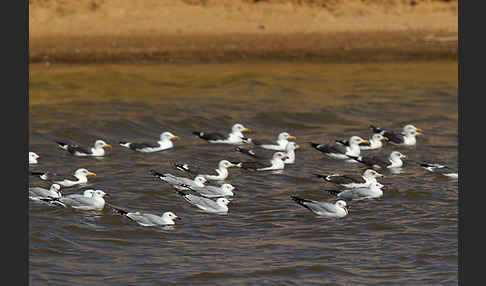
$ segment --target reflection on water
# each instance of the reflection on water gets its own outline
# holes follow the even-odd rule
[[[457,62],[452,62],[337,64],[307,63],[258,63],[54,66],[30,65],[29,150],[41,155],[40,164],[34,168],[67,174],[82,166],[98,174],[86,186],[63,189],[65,194],[76,193],[88,188],[102,189],[109,193],[108,202],[131,210],[158,213],[170,210],[183,219],[170,229],[140,226],[106,207],[100,213],[82,212],[29,201],[29,277],[32,285],[147,285],[262,285],[330,284],[337,285],[390,285],[457,284],[457,181],[435,175],[419,167],[417,161],[438,161],[457,167],[458,116],[457,111]],[[209,144],[191,134],[194,130],[224,131],[238,121],[252,129],[251,137],[274,139],[279,132],[286,131],[297,137],[296,163],[282,171],[260,172],[231,168],[227,182],[238,187],[228,215],[207,214],[188,204],[171,188],[149,174],[150,169],[184,175],[170,166],[172,162],[182,162],[213,170],[221,159],[250,160],[231,146]],[[391,129],[399,129],[410,122],[424,130],[415,147],[400,147],[387,145],[381,150],[362,151],[368,155],[388,154],[395,149],[407,155],[404,166],[398,170],[382,170],[386,177],[379,181],[388,186],[381,199],[350,202],[351,213],[343,219],[320,218],[294,203],[289,196],[294,194],[311,199],[335,201],[335,197],[324,191],[338,188],[317,178],[313,174],[358,173],[364,170],[364,165],[342,160],[332,160],[308,146],[308,142],[329,143],[355,135],[369,138],[369,123]],[[55,140],[67,140],[87,146],[99,138],[114,146],[104,158],[75,158],[57,147]],[[117,142],[126,140],[155,142],[166,129],[180,137],[172,150],[150,154],[137,153],[119,146]],[[30,176],[30,185],[49,187],[46,183]]]

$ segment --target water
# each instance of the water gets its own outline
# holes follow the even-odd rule
[[[458,281],[458,181],[437,176],[417,166],[418,161],[438,161],[457,166],[458,154],[457,62],[404,63],[331,64],[315,63],[259,63],[51,66],[31,65],[30,70],[29,150],[41,155],[41,163],[36,167],[67,174],[82,166],[96,173],[85,187],[64,188],[64,193],[76,193],[88,188],[102,189],[112,195],[106,200],[115,205],[156,214],[170,210],[184,219],[172,230],[140,226],[106,208],[100,212],[85,212],[51,207],[29,201],[29,277],[31,285],[412,285],[456,285]],[[295,135],[301,148],[296,152],[296,163],[279,172],[260,173],[231,168],[228,181],[239,188],[228,215],[206,214],[189,205],[168,186],[148,174],[149,169],[183,175],[171,167],[170,162],[183,162],[211,169],[222,159],[239,160],[250,159],[234,151],[232,146],[210,144],[192,135],[192,131],[225,131],[237,121],[252,129],[251,137],[272,139],[283,130]],[[397,173],[386,171],[382,182],[390,186],[381,199],[352,202],[349,216],[341,219],[318,218],[289,199],[291,194],[313,199],[331,201],[337,200],[322,190],[337,188],[312,177],[313,173],[358,173],[364,170],[362,165],[329,159],[308,146],[308,142],[326,143],[352,135],[367,137],[371,134],[369,123],[392,129],[400,129],[404,124],[413,123],[425,132],[414,147],[385,146],[381,151],[363,151],[367,154],[380,154],[398,150],[409,156],[405,166]],[[136,153],[117,145],[118,141],[155,141],[161,132],[168,130],[179,136],[174,149],[152,154]],[[105,158],[78,158],[60,150],[53,141],[58,139],[90,146],[98,137],[114,145]],[[30,176],[30,185],[49,187],[46,183]]]

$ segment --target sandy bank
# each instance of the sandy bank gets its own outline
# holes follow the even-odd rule
[[[112,0],[87,0],[73,1],[51,0],[29,0],[29,45],[31,62],[96,62],[193,60],[197,61],[247,59],[320,59],[332,61],[422,59],[457,58],[458,15],[458,1],[420,0],[317,0],[313,1],[281,0],[254,1],[246,0],[145,0],[132,1]]]

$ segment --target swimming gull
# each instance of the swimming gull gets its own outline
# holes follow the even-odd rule
[[[429,171],[438,174],[452,178],[458,179],[458,171],[455,169],[446,165],[437,163],[432,163],[422,162],[424,163],[420,163],[420,166]]]
[[[29,164],[37,164],[38,162],[38,158],[39,160],[40,156],[34,152],[29,152]]]
[[[293,136],[286,132],[283,132],[278,135],[276,142],[268,139],[261,139],[243,138],[244,143],[248,143],[265,149],[277,151],[285,151],[286,146],[289,141],[287,140],[295,140],[296,138],[297,137]]]
[[[175,225],[175,220],[181,220],[182,218],[176,215],[170,211],[165,212],[160,216],[148,213],[138,211],[134,212],[130,212],[120,208],[110,205],[116,212],[127,217],[142,226],[160,226]]]
[[[87,183],[88,181],[88,176],[96,176],[96,174],[84,168],[81,168],[76,170],[72,176],[64,175],[59,175],[55,173],[52,173],[48,171],[43,172],[37,171],[30,171],[31,175],[39,176],[43,180],[53,182],[65,187],[70,187],[75,185]]]
[[[94,147],[90,148],[90,150],[89,151],[83,147],[79,145],[75,144],[69,144],[58,141],[56,141],[56,142],[60,148],[66,151],[75,156],[91,156],[100,157],[105,155],[105,151],[104,149],[105,147],[109,148],[113,147],[109,144],[108,144],[102,140],[96,140],[94,143]]]
[[[219,198],[215,201],[208,198],[190,194],[187,194],[181,191],[178,191],[179,195],[180,195],[189,203],[208,213],[224,214],[228,214],[228,205],[232,204],[231,201],[223,197]]]
[[[328,182],[334,183],[334,184],[349,188],[365,187],[372,183],[377,183],[376,177],[385,177],[381,174],[372,169],[366,169],[361,175],[351,174],[343,174],[335,173],[327,175],[314,174],[318,177],[323,179]]]
[[[369,138],[367,143],[361,143],[359,144],[360,150],[372,150],[381,148],[383,146],[383,142],[385,142],[389,140],[388,138],[378,133],[375,133]],[[349,140],[336,140],[336,142],[345,146],[349,146]]]
[[[237,166],[227,160],[222,160],[218,162],[218,167],[219,168],[215,169],[215,174],[204,174],[207,172],[200,169],[187,165],[189,164],[185,164],[175,163],[174,165],[176,169],[194,174],[200,175],[207,179],[208,180],[216,181],[220,181],[224,180],[228,177],[229,173],[228,172],[228,168]]]
[[[174,145],[173,140],[178,140],[179,137],[167,131],[160,134],[160,140],[155,143],[150,143],[144,142],[138,143],[134,143],[122,141],[119,142],[119,145],[123,147],[128,148],[132,150],[144,153],[149,153],[161,151],[173,148]]]
[[[210,143],[214,143],[235,144],[243,144],[243,140],[244,136],[242,132],[248,132],[251,130],[238,123],[233,125],[229,134],[225,135],[221,133],[217,132],[207,132],[195,131],[192,133],[200,138],[205,140]]]
[[[110,195],[101,190],[91,190],[91,196],[87,195],[87,191],[83,194],[73,194],[56,198],[51,201],[54,203],[58,203],[63,206],[67,207],[71,207],[75,209],[88,211],[91,210],[99,211],[103,209],[105,205],[105,201],[103,197]]]
[[[210,198],[221,197],[225,197],[232,196],[234,195],[233,191],[237,190],[237,188],[231,184],[225,183],[220,186],[206,185],[202,187],[194,186],[183,185],[181,186],[186,187],[191,190],[198,193],[199,194],[204,197]]]
[[[397,151],[392,151],[389,156],[378,155],[376,156],[349,156],[349,158],[353,159],[359,162],[376,169],[385,168],[398,168],[403,166],[403,161],[401,160],[406,158],[407,156]]]
[[[248,155],[257,159],[271,159],[273,156],[273,152],[269,150],[263,149],[250,149],[238,146],[234,150],[247,155]],[[291,164],[295,163],[295,150],[300,147],[295,142],[291,141],[289,141],[286,145],[284,151],[288,158],[284,160],[285,165],[286,164]]]
[[[325,190],[326,192],[344,199],[358,200],[379,198],[383,196],[383,192],[382,189],[386,189],[388,187],[376,182],[372,183],[365,187],[354,188],[343,190]]]
[[[351,136],[349,140],[349,146],[345,146],[341,144],[336,143],[332,144],[322,144],[310,143],[311,146],[317,150],[320,151],[329,157],[335,159],[349,159],[348,155],[349,156],[360,156],[360,150],[359,143],[368,143],[368,140],[365,140],[358,136]]]
[[[374,133],[378,133],[388,138],[390,143],[397,145],[416,145],[416,136],[422,134],[422,129],[418,128],[411,124],[408,124],[404,126],[402,131],[394,131],[386,130],[382,128],[374,126],[375,125],[370,125]]]
[[[41,187],[29,187],[29,198],[30,200],[39,201],[44,199],[48,199],[49,200],[53,198],[59,198],[62,196],[61,191],[61,186],[58,184],[52,184],[49,190]]]
[[[207,182],[207,179],[201,176],[197,176],[193,179],[182,177],[175,176],[169,173],[165,173],[163,174],[158,172],[154,170],[150,170],[150,174],[161,179],[164,182],[169,184],[175,188],[179,190],[188,190],[188,187],[204,187],[206,182]]]
[[[347,205],[344,200],[339,200],[334,203],[324,202],[307,199],[305,199],[292,195],[291,198],[293,200],[298,204],[308,209],[315,214],[321,216],[339,218],[345,217],[349,213]]]
[[[259,171],[276,170],[280,170],[284,169],[285,165],[284,160],[285,160],[289,157],[284,153],[279,151],[280,152],[275,152],[270,160],[266,160],[245,162],[233,162],[237,165],[236,166],[240,168],[254,170]]]

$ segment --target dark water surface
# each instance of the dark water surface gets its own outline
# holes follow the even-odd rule
[[[367,64],[269,63],[51,66],[31,65],[30,70],[30,149],[42,157],[36,168],[69,173],[82,166],[96,173],[85,187],[64,188],[64,194],[76,193],[88,188],[102,189],[111,194],[106,200],[115,205],[157,214],[170,210],[184,219],[172,230],[140,226],[115,213],[107,206],[102,212],[84,212],[52,207],[29,201],[29,274],[31,285],[456,285],[458,281],[458,181],[437,176],[417,166],[416,161],[439,161],[457,167],[458,153],[457,62],[426,62],[422,63],[371,63]],[[228,215],[206,214],[189,205],[168,186],[148,174],[149,169],[183,175],[171,167],[170,162],[185,162],[213,170],[220,159],[249,159],[235,152],[233,146],[209,144],[192,135],[192,131],[226,131],[238,121],[254,131],[248,135],[258,138],[273,138],[283,130],[295,135],[301,148],[296,152],[296,163],[279,172],[258,173],[232,168],[228,181],[239,187]],[[379,154],[399,150],[410,158],[400,172],[384,171],[382,182],[390,186],[381,199],[355,202],[350,201],[350,215],[341,219],[320,218],[288,199],[291,194],[319,200],[333,201],[337,200],[322,190],[337,188],[312,177],[313,173],[360,173],[363,165],[325,158],[320,152],[310,148],[307,142],[327,143],[353,135],[368,137],[371,133],[369,123],[392,129],[398,129],[410,122],[425,131],[415,147],[386,146],[380,151],[362,151],[367,154]],[[53,140],[61,139],[89,146],[100,137],[114,146],[106,157],[102,159],[73,157],[57,147]],[[155,141],[166,129],[179,136],[174,149],[152,154],[135,153],[118,145],[119,140]],[[31,176],[29,185],[50,186]]]

